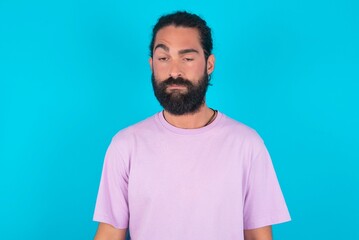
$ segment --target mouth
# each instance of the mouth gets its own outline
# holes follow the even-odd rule
[[[187,90],[187,86],[183,85],[173,84],[169,85],[168,85],[166,89],[167,90]]]

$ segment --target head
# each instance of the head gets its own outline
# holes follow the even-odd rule
[[[152,35],[152,39],[150,45],[150,56],[153,57],[153,53],[156,36],[158,31],[163,28],[171,25],[177,27],[192,28],[197,30],[199,34],[199,40],[204,51],[206,60],[212,54],[213,44],[211,30],[207,25],[206,21],[199,17],[198,15],[189,13],[185,11],[179,11],[174,13],[166,15],[161,16],[158,20],[156,24],[153,28]]]
[[[150,60],[150,64],[152,72],[152,82],[155,94],[161,105],[169,112],[175,115],[180,115],[197,112],[204,103],[210,76],[214,69],[214,57],[212,54],[212,42],[211,31],[204,20],[197,15],[184,12],[177,12],[175,13],[163,16],[159,19],[153,30],[153,35],[150,47],[151,55]]]

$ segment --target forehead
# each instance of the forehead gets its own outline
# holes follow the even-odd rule
[[[165,44],[167,47],[172,48],[191,48],[198,49],[198,50],[202,49],[199,32],[197,28],[179,27],[174,26],[170,25],[172,26],[167,26],[159,30],[156,35],[154,46],[155,49],[158,44]]]

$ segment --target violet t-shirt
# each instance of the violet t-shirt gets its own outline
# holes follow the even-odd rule
[[[270,158],[262,139],[254,130],[230,118],[219,112],[216,118],[210,125],[196,129],[181,129],[168,124],[161,112],[135,125],[128,127],[115,135],[106,153],[94,216],[95,221],[107,223],[121,229],[129,227],[132,240],[182,240],[186,239],[197,240],[243,240],[243,229],[252,229],[291,220]]]

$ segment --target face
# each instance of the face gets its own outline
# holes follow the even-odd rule
[[[198,30],[194,28],[188,28],[171,26],[167,26],[158,31],[155,40],[153,52],[153,58],[149,58],[152,71],[152,81],[155,94],[161,105],[169,112],[176,115],[180,115],[197,111],[203,103],[208,84],[208,76],[213,72],[214,66],[214,57],[212,54],[206,61],[200,41]]]

